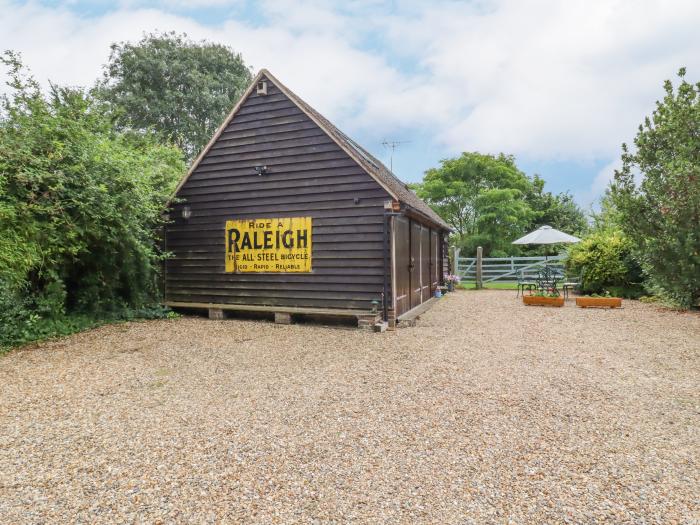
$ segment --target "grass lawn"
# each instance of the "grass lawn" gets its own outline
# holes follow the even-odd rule
[[[491,282],[485,284],[483,288],[488,289],[511,290],[517,290],[517,283],[503,283]],[[471,290],[475,290],[476,286],[474,282],[470,282],[466,283],[461,283],[459,286],[460,289]]]

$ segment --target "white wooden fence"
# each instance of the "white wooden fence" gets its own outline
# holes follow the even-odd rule
[[[542,256],[522,257],[481,258],[481,268],[482,282],[516,283],[520,277],[529,280],[536,279],[538,270],[546,264],[564,273],[564,266],[563,261],[567,256],[560,255],[546,257]],[[477,282],[477,276],[478,258],[459,257],[459,253],[456,249],[454,252],[456,264],[456,274],[460,276],[463,282]]]

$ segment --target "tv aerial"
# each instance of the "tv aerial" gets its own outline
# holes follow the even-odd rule
[[[390,171],[394,172],[393,171],[393,159],[394,153],[397,147],[398,147],[402,144],[410,143],[412,141],[390,141],[385,139],[381,144],[386,148],[390,150]]]

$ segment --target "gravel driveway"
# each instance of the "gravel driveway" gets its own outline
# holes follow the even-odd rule
[[[500,523],[700,523],[700,316],[627,301],[623,310],[524,307],[512,292],[484,291],[451,293],[421,318],[417,326],[383,334],[305,324],[286,326],[259,321],[186,319],[109,326],[0,357],[0,523],[114,522],[232,522],[267,523],[313,522]]]

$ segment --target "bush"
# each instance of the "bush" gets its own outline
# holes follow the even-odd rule
[[[65,291],[60,289],[32,299],[24,290],[13,290],[6,281],[0,280],[0,342],[0,354],[15,346],[34,341],[42,340],[58,336],[67,335],[111,322],[129,321],[139,319],[171,319],[179,316],[168,308],[158,304],[147,305],[137,309],[127,308],[109,313],[88,313],[64,312],[61,298]]]
[[[641,284],[643,279],[641,269],[632,256],[632,244],[620,231],[599,231],[593,233],[569,249],[566,265],[570,272],[581,275],[582,283],[582,291],[586,293],[603,293],[607,291],[616,296],[629,297],[638,297],[644,291]]]
[[[685,69],[679,72],[680,81],[676,90],[669,80],[664,84],[665,98],[658,102],[652,115],[640,126],[632,150],[623,144],[622,169],[616,172],[611,188],[611,196],[620,219],[620,226],[632,243],[636,257],[644,269],[650,290],[670,300],[680,307],[687,308],[700,304],[700,167],[700,83],[692,84],[684,79]]]
[[[181,153],[176,147],[162,146],[152,134],[115,131],[109,108],[82,91],[53,87],[46,97],[32,78],[25,79],[18,56],[8,52],[1,61],[9,66],[11,93],[0,100],[0,281],[0,346],[75,330],[93,324],[98,317],[111,318],[139,309],[158,301],[157,277],[162,256],[159,252],[157,232],[163,222],[164,205],[185,168]]]
[[[5,348],[12,345],[16,341],[24,339],[32,330],[32,326],[39,318],[38,314],[33,313],[27,299],[21,294],[14,290],[10,284],[5,280],[0,280],[0,352]]]

